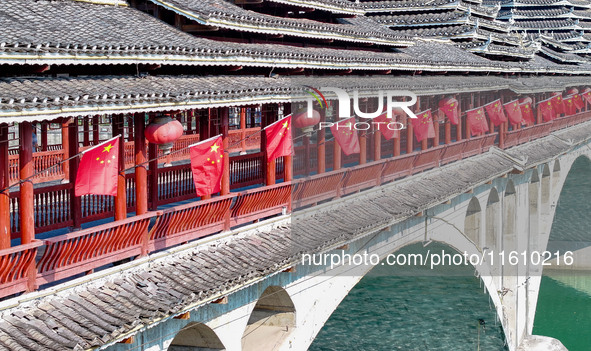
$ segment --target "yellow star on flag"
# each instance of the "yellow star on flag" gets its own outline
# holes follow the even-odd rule
[[[219,149],[219,145],[217,144],[215,144],[211,146],[211,152],[213,152],[217,153],[218,149]]]
[[[106,146],[105,145],[103,152],[110,152],[113,147],[113,146],[114,145],[110,144]]]

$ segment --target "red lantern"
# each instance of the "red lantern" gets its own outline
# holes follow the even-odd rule
[[[147,140],[151,143],[158,144],[160,149],[164,151],[164,154],[170,154],[174,142],[183,135],[183,127],[181,123],[175,119],[172,118],[170,114],[164,114],[166,115],[156,117],[152,123],[147,126],[144,133]]]
[[[303,133],[310,134],[313,130],[315,125],[319,123],[321,116],[319,112],[315,110],[312,110],[312,116],[308,117],[307,110],[302,110],[293,114],[292,119],[293,123],[296,128],[301,128]]]
[[[567,91],[567,95],[571,95],[578,94],[578,89],[576,88],[572,88]]]

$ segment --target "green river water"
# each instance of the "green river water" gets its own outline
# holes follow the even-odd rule
[[[483,290],[478,279],[472,275],[473,270],[467,266],[464,271],[442,272],[434,276],[424,276],[397,267],[377,266],[359,282],[329,319],[309,349],[313,351],[345,351],[356,350],[367,351],[398,350],[409,351],[416,350],[493,351],[508,350],[504,345],[504,336],[488,296]],[[533,333],[557,338],[571,351],[591,351],[591,271],[545,271],[541,285]],[[591,163],[585,159],[579,159],[573,166],[562,191],[549,241],[576,242],[585,246],[591,239]],[[420,252],[424,248],[415,244],[409,251]],[[481,329],[479,319],[485,320],[486,330]]]

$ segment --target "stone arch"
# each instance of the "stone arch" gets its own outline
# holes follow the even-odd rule
[[[177,334],[172,341],[171,345],[168,347],[168,351],[185,351],[189,350],[200,351],[209,351],[226,350],[223,344],[214,331],[206,325],[202,323],[191,322],[180,331]]]
[[[554,162],[552,169],[552,186],[555,190],[556,189],[559,183],[560,179],[560,173],[561,169],[560,162],[557,158]]]
[[[242,338],[242,351],[267,350],[274,350],[279,348],[284,340],[296,325],[295,314],[295,307],[291,298],[285,289],[279,286],[269,286],[262,294],[252,311]]]
[[[477,248],[480,248],[480,243],[481,219],[481,207],[479,202],[477,198],[473,197],[469,202],[467,211],[464,223],[464,233],[466,237],[474,243]]]

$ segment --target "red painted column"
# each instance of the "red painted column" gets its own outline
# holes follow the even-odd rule
[[[157,209],[158,199],[158,158],[157,160],[158,153],[158,145],[149,142],[148,147],[149,169],[149,177],[148,181],[149,193],[149,208],[153,211]]]
[[[360,130],[359,132],[358,130],[359,136],[359,143],[360,149],[359,164],[363,164],[367,163],[367,135],[365,130]],[[367,112],[367,102],[366,102],[362,105],[366,105],[365,106],[364,112]],[[361,110],[361,105],[360,108]]]
[[[438,111],[434,114],[435,116],[434,125],[435,137],[433,143],[433,147],[435,147],[439,146],[440,140],[440,124],[439,122],[442,116],[441,112],[439,111]]]
[[[381,148],[382,136],[381,132],[378,128],[387,128],[386,125],[380,125],[379,127],[375,124],[372,124],[371,121],[369,123],[373,125],[373,160],[376,161],[381,159]],[[377,110],[378,102],[379,102],[377,98],[375,100],[374,108],[371,110]]]
[[[340,146],[334,137],[333,138],[333,170],[338,170],[342,168],[342,151]],[[334,107],[334,110],[333,121],[335,123],[339,121],[339,107],[338,100],[332,102]]]
[[[205,140],[209,138],[209,112],[210,108],[205,110],[201,110],[198,116],[199,118],[197,122],[197,123],[199,127],[199,139],[201,140]]]
[[[326,133],[324,128],[321,128],[317,133],[317,172],[318,174],[326,172]],[[320,121],[321,123],[326,121],[326,114],[325,109],[320,109]]]
[[[276,168],[276,161],[267,161],[266,146],[267,143],[266,134],[264,130],[261,131],[260,145],[260,149],[263,156],[262,160],[261,165],[265,180],[265,185],[271,185],[275,184],[276,180],[276,176],[275,172]],[[272,106],[267,104],[262,106],[261,113],[261,128],[263,129],[269,125],[274,122],[277,116],[272,108]],[[242,114],[241,117],[242,120]]]
[[[20,183],[20,202],[19,211],[21,235],[21,243],[26,244],[32,242],[35,236],[33,180],[29,179]],[[22,180],[31,177],[34,172],[34,164],[32,158],[33,149],[32,140],[32,134],[33,130],[30,122],[21,122],[19,125],[19,137],[20,141],[19,148],[19,179]]]
[[[186,114],[186,123],[187,127],[186,132],[187,135],[192,134],[193,134],[193,130],[192,126],[193,116],[194,110],[188,110]]]
[[[241,140],[241,153],[246,153],[246,108],[242,107],[240,111],[240,120]]]
[[[42,123],[41,121],[41,150],[43,151],[47,151],[48,149],[48,123],[47,121],[43,121]]]
[[[9,184],[9,155],[8,150],[9,148],[8,125],[2,123],[0,126],[0,249],[4,249],[9,248],[11,244],[10,239],[11,239],[10,226],[10,211]]]
[[[80,157],[74,157],[68,161],[69,177],[72,187],[70,191],[70,209],[73,222],[73,227],[75,230],[80,228],[81,224],[81,218],[82,206],[81,197],[76,197],[74,193],[74,188],[73,184],[75,183]],[[68,138],[68,155],[76,155],[79,151],[79,142],[78,123],[77,118],[73,118],[67,126],[68,130],[67,134]]]
[[[62,119],[61,124],[62,145],[63,155],[64,160],[69,158],[69,129],[68,125],[71,123],[71,119]],[[62,165],[62,171],[64,176],[64,180],[69,180],[69,166],[70,162],[63,162]]]
[[[284,180],[287,182],[293,180],[293,156],[291,155],[289,156],[284,156]],[[283,105],[283,116],[287,116],[291,114],[291,104],[287,103]],[[292,132],[292,138],[294,134],[294,133],[293,129]]]
[[[125,168],[125,140],[123,135],[124,133],[124,117],[122,114],[112,115],[112,130],[113,136],[120,134],[119,141],[119,170],[117,186],[117,195],[115,196],[114,215],[115,220],[121,220],[127,217],[126,195],[125,182],[125,172],[123,171]],[[85,133],[85,139],[86,137],[86,131]],[[87,125],[86,121],[85,126]]]
[[[458,141],[462,140],[462,120],[463,108],[462,103],[461,96],[455,95],[454,97],[458,102],[458,123],[456,126],[456,140]]]
[[[446,144],[450,144],[451,142],[451,124],[449,120],[440,112],[440,116],[441,114],[442,118],[445,118],[445,124],[444,125],[445,130],[444,143]]]
[[[145,127],[145,113],[135,113],[133,116],[134,128],[134,140],[135,162],[136,167],[135,170],[135,182],[136,214],[140,215],[146,213],[148,210],[148,197],[147,174],[147,169],[148,165],[145,163],[147,160],[147,151],[146,140],[144,135]]]
[[[96,145],[100,143],[100,134],[99,117],[100,116],[96,115],[92,117],[92,123],[93,139],[93,145]]]
[[[227,150],[229,146],[229,107],[222,107],[219,112],[221,117],[221,129],[223,144],[224,153],[224,157],[223,162],[224,166],[221,183],[221,195],[226,195],[230,193],[230,174],[229,153]],[[192,110],[188,115],[192,116]]]
[[[407,117],[406,121],[407,123],[406,129],[407,137],[406,149],[407,153],[412,153],[414,149],[413,144],[414,132],[412,124],[410,117]]]
[[[85,118],[83,118],[83,146],[89,146],[90,144],[90,135],[89,122],[89,118],[87,117]]]

